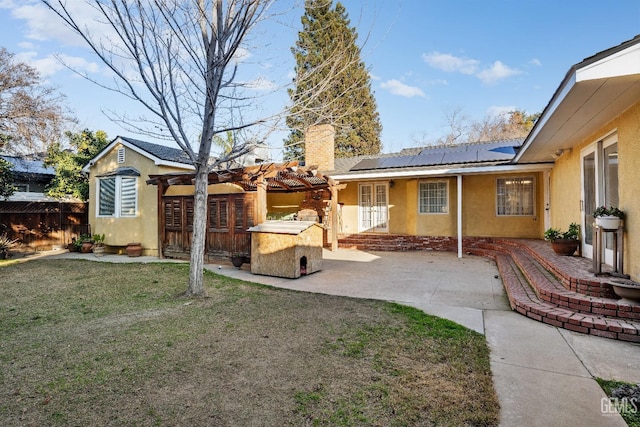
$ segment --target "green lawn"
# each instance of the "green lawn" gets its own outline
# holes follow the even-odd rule
[[[378,425],[386,426],[447,425],[484,426],[497,425],[499,408],[491,377],[488,348],[483,336],[456,324],[395,304],[282,290],[229,279],[209,272],[204,275],[209,298],[190,301],[179,296],[186,288],[189,267],[185,264],[113,264],[87,261],[47,260],[0,264],[0,425],[35,425],[228,426]]]

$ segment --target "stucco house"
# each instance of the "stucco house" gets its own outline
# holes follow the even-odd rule
[[[271,186],[277,190],[262,196],[265,200],[254,200],[255,182],[222,183],[220,172],[213,179],[209,194],[227,194],[211,206],[258,206],[266,218],[294,218],[304,210],[311,212],[346,244],[354,236],[384,236],[397,241],[400,249],[425,248],[457,251],[462,257],[465,242],[496,237],[529,238],[541,239],[548,227],[566,228],[572,221],[582,225],[582,256],[592,258],[593,209],[600,205],[616,205],[627,213],[624,228],[624,261],[626,272],[636,281],[640,277],[640,238],[638,234],[640,201],[633,193],[640,163],[640,36],[594,55],[571,67],[531,132],[524,140],[482,142],[455,146],[413,148],[390,154],[334,159],[332,126],[321,125],[309,130],[306,137],[306,171],[300,176],[307,191],[291,191],[285,180]],[[91,178],[91,194],[96,197],[89,212],[94,232],[107,234],[107,243],[117,246],[142,240],[148,254],[160,254],[157,234],[168,233],[167,217],[174,210],[184,213],[187,226],[182,232],[181,250],[188,249],[188,208],[190,166],[180,160],[180,150],[163,154],[147,143],[118,137],[85,168]],[[253,173],[294,176],[297,164],[282,168],[236,171],[234,179],[243,180]],[[315,187],[306,180],[311,171],[326,179]],[[182,185],[169,187],[167,183],[180,181],[179,174],[185,174]],[[161,187],[145,185],[148,176]],[[162,198],[172,196],[171,206],[163,204]],[[108,194],[118,194],[113,201],[106,202]],[[605,260],[610,260],[610,245],[605,251]],[[118,220],[118,234],[110,233]],[[135,199],[126,197],[135,188]]]
[[[193,168],[187,155],[182,150],[122,136],[118,136],[89,162],[82,170],[89,176],[89,218],[92,234],[105,234],[105,245],[108,252],[123,252],[129,243],[141,243],[144,255],[186,257],[190,249],[190,238],[193,215]],[[251,183],[239,184],[224,182],[228,173],[242,173],[246,171],[240,164],[256,164],[268,160],[269,154],[266,145],[256,143],[252,150],[230,164],[223,170],[213,173],[210,178],[209,193],[209,233],[211,240],[208,244],[211,254],[227,255],[231,252],[248,252],[250,244],[248,228],[254,224],[254,217],[258,203],[255,185]],[[267,164],[251,169],[263,173],[271,170]],[[308,188],[303,184],[302,189]]]
[[[339,192],[340,217],[339,232],[345,245],[356,236],[386,236],[402,249],[421,248],[457,250],[461,257],[464,241],[494,237],[541,238],[548,227],[566,229],[573,222],[581,224],[583,257],[593,258],[593,212],[597,205],[616,206],[626,212],[623,235],[625,272],[635,280],[640,280],[640,199],[634,192],[640,169],[640,35],[633,39],[599,53],[571,67],[529,135],[522,141],[497,141],[452,146],[413,148],[398,153],[333,160],[333,151],[307,153],[307,162],[319,163],[323,172],[347,187]],[[612,246],[610,240],[605,246],[604,261],[611,263]],[[326,129],[327,141],[331,140],[330,129]]]
[[[193,171],[194,169],[185,153],[181,150],[126,137],[118,136],[90,161],[82,170],[89,176],[89,221],[93,234],[106,234],[105,243],[109,251],[122,251],[130,242],[142,243],[144,255],[158,255],[157,241],[158,229],[157,193],[155,188],[147,185],[145,181],[150,174],[158,174]]]

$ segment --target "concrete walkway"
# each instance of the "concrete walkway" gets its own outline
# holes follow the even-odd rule
[[[230,277],[288,289],[354,297],[394,301],[419,308],[428,313],[452,320],[486,335],[491,351],[491,365],[495,386],[501,405],[501,426],[515,426],[580,425],[586,427],[627,426],[620,415],[608,412],[606,396],[593,377],[640,383],[640,345],[576,333],[531,320],[510,310],[500,277],[493,261],[484,258],[469,256],[459,259],[452,253],[430,252],[394,252],[374,253],[351,250],[340,250],[336,252],[324,251],[323,270],[297,279],[285,279],[251,274],[247,263],[239,270],[224,262],[208,264],[207,268]],[[153,257],[129,258],[125,256],[109,255],[98,259],[91,255],[63,252],[55,257],[87,258],[109,262],[142,262],[159,261]]]

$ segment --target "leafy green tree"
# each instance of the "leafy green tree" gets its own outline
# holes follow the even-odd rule
[[[365,154],[378,154],[381,149],[380,134],[382,129],[375,99],[372,92],[369,72],[360,56],[361,49],[357,46],[357,34],[355,28],[351,27],[345,7],[339,1],[332,9],[332,0],[305,0],[305,13],[301,18],[303,28],[292,51],[296,62],[295,88],[289,90],[292,108],[285,122],[291,131],[285,140],[284,159],[302,159],[304,155],[304,133],[310,125],[331,123],[335,128],[335,153],[337,157],[348,157]]]
[[[9,197],[14,193],[16,188],[13,184],[13,175],[12,171],[13,165],[9,162],[1,158],[0,159],[0,198],[5,199]]]
[[[105,147],[109,144],[107,134],[103,131],[99,130],[95,132],[86,129],[80,132],[74,133],[68,131],[64,134],[68,140],[68,147],[59,142],[52,143],[48,148],[45,165],[54,167],[56,173],[55,177],[47,188],[47,195],[59,199],[71,197],[85,201],[89,198],[89,186],[87,178],[81,172],[82,168]]]

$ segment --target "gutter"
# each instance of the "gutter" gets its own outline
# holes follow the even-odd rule
[[[512,164],[488,166],[483,166],[459,168],[427,169],[421,169],[398,171],[389,170],[380,172],[366,172],[354,174],[340,174],[326,173],[333,179],[339,181],[373,180],[382,179],[416,178],[451,175],[465,175],[484,174],[488,173],[546,171],[552,169],[554,163],[540,163],[538,164],[524,164],[520,165]]]

